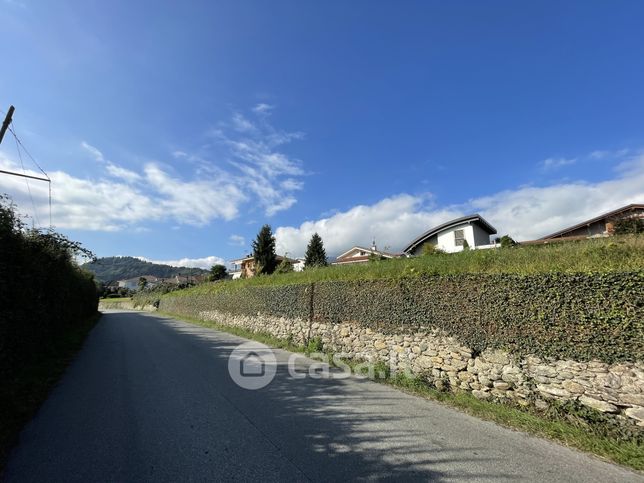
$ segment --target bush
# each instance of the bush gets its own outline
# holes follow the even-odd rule
[[[539,356],[585,360],[597,359],[607,362],[644,360],[644,272],[596,274],[538,274],[534,275],[486,274],[428,275],[385,280],[338,280],[311,284],[244,286],[231,283],[210,292],[195,289],[172,293],[161,298],[160,310],[199,318],[201,312],[213,310],[242,315],[264,315],[315,320],[333,323],[353,321],[386,333],[399,333],[438,330],[454,337],[475,352],[491,348],[501,348],[518,355],[534,354]]]
[[[97,312],[98,300],[97,288],[91,274],[80,269],[73,259],[80,254],[91,255],[77,243],[55,232],[25,231],[15,214],[14,206],[4,197],[0,197],[0,289],[0,384],[11,377],[17,368],[38,358],[41,352]]]

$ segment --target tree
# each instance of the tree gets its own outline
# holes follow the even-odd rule
[[[253,256],[257,275],[266,274],[272,274],[275,270],[277,266],[277,260],[275,250],[275,238],[273,237],[270,225],[264,225],[261,229],[252,245],[253,249]]]
[[[276,269],[274,273],[286,273],[293,272],[293,264],[286,258],[284,258],[279,264]]]
[[[435,245],[431,243],[425,243],[423,246],[422,250],[422,254],[423,256],[430,255],[434,255],[443,253],[443,251]]]
[[[138,284],[139,291],[140,290],[144,290],[147,285],[147,279],[144,277],[139,277]]]
[[[227,270],[225,266],[220,264],[214,264],[210,269],[209,280],[211,281],[215,281],[225,279],[227,275]]]
[[[309,243],[307,247],[305,258],[305,267],[320,267],[327,266],[328,264],[326,253],[323,244],[321,237],[316,233],[314,233],[311,238]]]
[[[517,243],[508,235],[503,235],[500,240],[501,248],[509,248],[514,247]]]
[[[633,234],[644,233],[644,219],[632,218],[625,218],[614,221],[614,233],[619,235],[624,234]]]

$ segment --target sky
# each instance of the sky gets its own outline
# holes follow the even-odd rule
[[[399,251],[412,239],[435,225],[466,214],[481,213],[499,232],[520,240],[534,239],[629,203],[644,203],[644,3],[639,1],[453,1],[193,1],[189,2],[0,0],[0,115],[15,105],[13,130],[28,152],[18,148],[10,132],[0,146],[0,169],[39,174],[30,154],[52,180],[52,226],[100,256],[129,255],[176,265],[206,267],[246,255],[262,224],[270,224],[276,237],[278,253],[301,257],[312,234],[318,231],[331,258],[358,244]],[[48,184],[0,174],[0,193],[9,194],[30,226],[49,228]]]

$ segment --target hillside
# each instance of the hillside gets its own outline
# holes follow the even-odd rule
[[[162,278],[166,278],[178,275],[197,275],[209,273],[205,270],[197,268],[176,267],[148,262],[132,257],[124,256],[126,257],[106,257],[97,259],[95,262],[86,263],[82,267],[93,273],[98,280],[105,282],[132,278],[145,275],[151,275]]]

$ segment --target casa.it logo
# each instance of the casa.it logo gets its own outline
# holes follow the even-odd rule
[[[230,355],[228,361],[228,368],[230,376],[236,384],[245,389],[252,390],[261,389],[270,383],[275,376],[277,367],[276,357],[271,349],[266,345],[256,342],[251,341],[240,345],[235,348]]]

